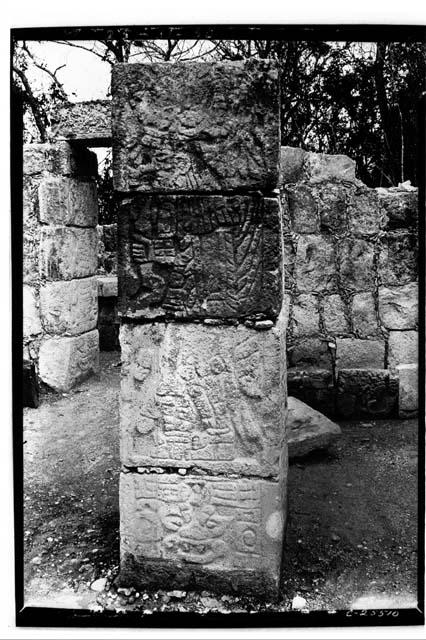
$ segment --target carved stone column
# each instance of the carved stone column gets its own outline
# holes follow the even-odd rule
[[[113,67],[113,143],[115,188],[120,199],[118,264],[122,359],[121,416],[121,582],[127,584],[243,591],[263,596],[277,596],[286,510],[287,454],[285,436],[286,392],[285,327],[281,311],[283,290],[281,213],[277,192],[280,147],[278,71],[268,60],[242,63],[122,64]]]

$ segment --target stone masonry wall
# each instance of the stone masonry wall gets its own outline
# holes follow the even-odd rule
[[[285,521],[287,461],[286,437],[285,328],[282,313],[282,221],[278,195],[279,135],[278,77],[275,67],[266,61],[248,63],[116,65],[113,70],[113,149],[114,183],[120,202],[118,225],[118,268],[122,374],[120,416],[122,474],[120,490],[121,541],[121,582],[125,584],[227,590],[277,597]]]
[[[407,416],[417,411],[418,322],[417,246],[417,190],[411,187],[369,189],[355,177],[355,162],[344,156],[328,156],[285,147],[282,151],[281,197],[284,214],[284,237],[286,280],[285,306],[288,312],[288,392],[327,414],[348,418],[361,416],[382,417],[394,415]]]
[[[23,252],[24,361],[33,363],[41,382],[58,391],[66,391],[84,377],[98,369],[97,290],[96,274],[98,253],[96,228],[97,218],[97,195],[94,177],[97,171],[96,155],[84,149],[62,141],[52,144],[33,144],[24,146],[24,229]]]

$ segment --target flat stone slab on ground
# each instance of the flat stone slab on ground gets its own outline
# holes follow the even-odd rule
[[[284,483],[267,481],[260,479],[234,479],[223,477],[189,475],[183,478],[175,474],[156,475],[152,474],[122,473],[120,487],[121,545],[121,583],[133,586],[158,586],[164,588],[201,588],[223,592],[228,590],[263,595],[278,596],[278,589],[286,509]]]
[[[216,473],[235,473],[266,476],[279,475],[280,454],[285,453],[285,399],[286,395],[284,331],[281,323],[269,330],[258,331],[242,326],[210,326],[182,323],[122,325],[120,331],[122,355],[121,418],[121,462],[128,467],[147,466],[199,468]]]
[[[96,182],[56,176],[50,176],[43,179],[39,187],[39,203],[40,211],[39,216],[41,222],[53,225],[72,225],[82,227],[93,227],[97,225],[98,211]]]
[[[59,226],[46,226],[41,229],[40,254],[40,267],[41,275],[49,280],[68,280],[76,278],[81,278],[93,275],[96,271],[97,267],[98,254],[97,250],[98,244],[97,232],[95,228],[79,228]]]
[[[303,456],[317,449],[326,448],[338,439],[341,434],[341,430],[339,426],[322,414],[296,398],[289,396],[288,401],[287,427],[288,437],[288,454],[290,459],[293,458]]]
[[[120,313],[127,317],[155,317],[167,315],[179,317],[241,317],[259,314],[276,318],[281,309],[282,295],[280,206],[278,199],[255,196],[182,196],[164,195],[148,196],[141,195],[125,200],[121,205],[119,218],[120,284]]]
[[[41,346],[39,354],[39,374],[42,381],[56,391],[66,391],[91,374],[97,372],[99,367],[99,341],[98,330],[94,330],[74,337],[51,338],[45,341]]]
[[[280,152],[279,103],[278,69],[273,62],[262,60],[250,60],[246,62],[118,64],[113,67],[112,75],[114,159],[114,186],[117,191],[217,191],[241,189],[271,190],[277,188]]]

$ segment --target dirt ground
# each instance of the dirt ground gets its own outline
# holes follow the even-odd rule
[[[59,395],[45,394],[39,409],[24,409],[25,606],[143,611],[147,615],[155,611],[288,611],[296,595],[305,598],[307,610],[390,608],[414,608],[417,601],[417,420],[342,423],[343,436],[331,450],[292,462],[289,475],[289,518],[284,556],[282,596],[278,604],[258,604],[246,598],[177,591],[141,593],[130,590],[117,592],[113,582],[118,572],[119,548],[118,478],[119,474],[118,425],[118,400],[120,370],[119,353],[101,355],[101,373],[68,393]]]

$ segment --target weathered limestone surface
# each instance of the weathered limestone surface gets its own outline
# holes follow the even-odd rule
[[[418,361],[418,331],[389,331],[388,356],[388,362],[390,367],[395,367],[404,364],[416,364]]]
[[[166,315],[197,317],[243,317],[261,313],[276,318],[282,305],[281,240],[279,204],[277,199],[246,196],[186,196],[139,196],[124,202],[121,207],[119,221],[120,266],[119,271],[121,295],[119,307],[122,315],[129,317]]]
[[[118,285],[117,276],[97,276],[98,289],[98,293],[99,297],[109,298],[112,297],[117,297],[118,293]]]
[[[401,417],[416,411],[418,407],[418,366],[415,364],[404,364],[397,367],[397,371],[399,378],[399,413]]]
[[[413,227],[417,227],[418,217],[418,194],[417,190],[411,191],[406,191],[396,188],[382,189],[384,188],[377,188],[376,191],[379,197],[380,203],[387,220],[386,228],[390,230],[395,229]]]
[[[382,249],[380,254],[379,269],[380,280],[383,285],[402,285],[415,281],[418,273],[417,251],[418,235],[414,233],[399,230],[387,233],[386,237],[382,242]]]
[[[342,241],[340,245],[340,276],[343,289],[347,292],[355,292],[369,290],[373,290],[375,282],[374,261],[374,244],[367,240],[360,238],[349,238]]]
[[[161,323],[149,325],[122,325],[120,335],[122,355],[121,424],[121,462],[127,466],[199,467],[214,473],[235,473],[266,476],[278,475],[280,455],[284,448],[285,410],[286,387],[285,382],[285,360],[283,346],[283,331],[281,326],[261,332],[240,325],[236,327]]]
[[[280,184],[300,182],[310,182],[312,183],[334,181],[358,182],[355,176],[355,172],[356,166],[355,161],[344,155],[332,155],[307,152],[301,149],[283,146],[281,149],[281,165]]]
[[[297,248],[295,266],[295,276],[297,289],[301,292],[309,292],[307,293],[328,291],[335,287],[335,281],[336,277],[334,263],[334,249],[332,241],[322,236],[307,234],[299,237]]]
[[[23,332],[24,338],[40,334],[42,330],[39,312],[36,302],[36,294],[34,288],[24,284],[23,291]]]
[[[58,226],[46,226],[41,229],[40,254],[40,271],[42,276],[49,280],[68,280],[76,278],[81,278],[93,275],[96,271],[97,261],[97,233],[95,228],[81,228]]]
[[[288,434],[288,454],[290,459],[306,455],[314,450],[326,448],[336,441],[341,436],[341,430],[339,426],[324,415],[298,399],[290,396],[289,395],[288,402],[287,428]]]
[[[379,316],[384,326],[388,329],[392,330],[415,329],[418,324],[418,284],[414,282],[405,285],[391,288],[379,287]]]
[[[56,139],[77,140],[91,147],[98,146],[110,146],[111,142],[111,100],[97,100],[92,101],[73,103],[69,103],[65,105],[61,105],[54,114],[52,118],[51,129],[51,136]]]
[[[301,294],[293,299],[292,318],[292,332],[295,337],[315,335],[319,332],[319,322],[320,320],[318,306],[317,297],[311,294]]]
[[[171,584],[188,588],[205,588],[232,591],[237,583],[246,593],[264,596],[277,594],[280,574],[281,552],[285,520],[285,492],[283,483],[247,478],[233,479],[220,477],[189,475],[184,477],[168,474],[161,475],[128,473],[121,474],[120,497],[121,529],[121,582],[136,585],[150,586]]]
[[[322,310],[325,330],[328,334],[337,335],[341,335],[349,332],[349,326],[347,318],[345,304],[340,294],[333,294],[324,297],[322,301]]]
[[[309,337],[295,341],[288,350],[289,362],[290,366],[298,367],[303,369],[310,368],[332,368],[332,359],[330,349],[329,341],[325,339],[316,337]]]
[[[52,225],[72,225],[80,227],[94,227],[97,222],[98,210],[96,185],[94,181],[85,181],[56,176],[50,176],[43,179],[39,188],[40,221]]]
[[[375,336],[379,333],[379,326],[374,297],[372,292],[366,292],[356,293],[352,299],[352,312],[353,326],[354,330],[359,336],[363,338]]]
[[[84,333],[96,327],[98,315],[97,292],[97,277],[91,277],[74,280],[50,282],[40,288],[40,304],[43,327],[46,333],[66,336]]]
[[[97,175],[97,159],[96,154],[79,145],[72,145],[65,141],[61,142],[59,141],[53,144],[48,143],[28,144],[24,145],[24,159],[23,170],[25,176],[32,176],[46,172],[63,176],[74,176],[93,177]]]
[[[316,369],[311,366],[304,369],[294,368],[289,368],[287,382],[289,395],[295,396],[317,410],[328,415],[333,415],[335,412],[335,392],[333,380],[333,374],[331,368],[322,370],[318,364]]]
[[[197,63],[116,64],[112,74],[113,116],[114,184],[117,191],[210,191],[244,189],[272,190],[277,186],[280,151],[278,71],[272,62],[260,60],[250,60],[244,63],[239,62]]]
[[[58,391],[67,391],[78,382],[90,375],[97,372],[99,367],[99,342],[97,329],[74,337],[61,337],[48,339],[41,345],[39,356],[39,374],[42,381],[50,387]]]
[[[352,338],[336,338],[336,366],[343,369],[383,369],[385,365],[385,340],[364,340]]]
[[[389,370],[369,369],[340,369],[338,373],[337,388],[337,407],[339,415],[345,418],[352,418],[369,416],[382,417],[396,414],[398,406],[398,379]]]

